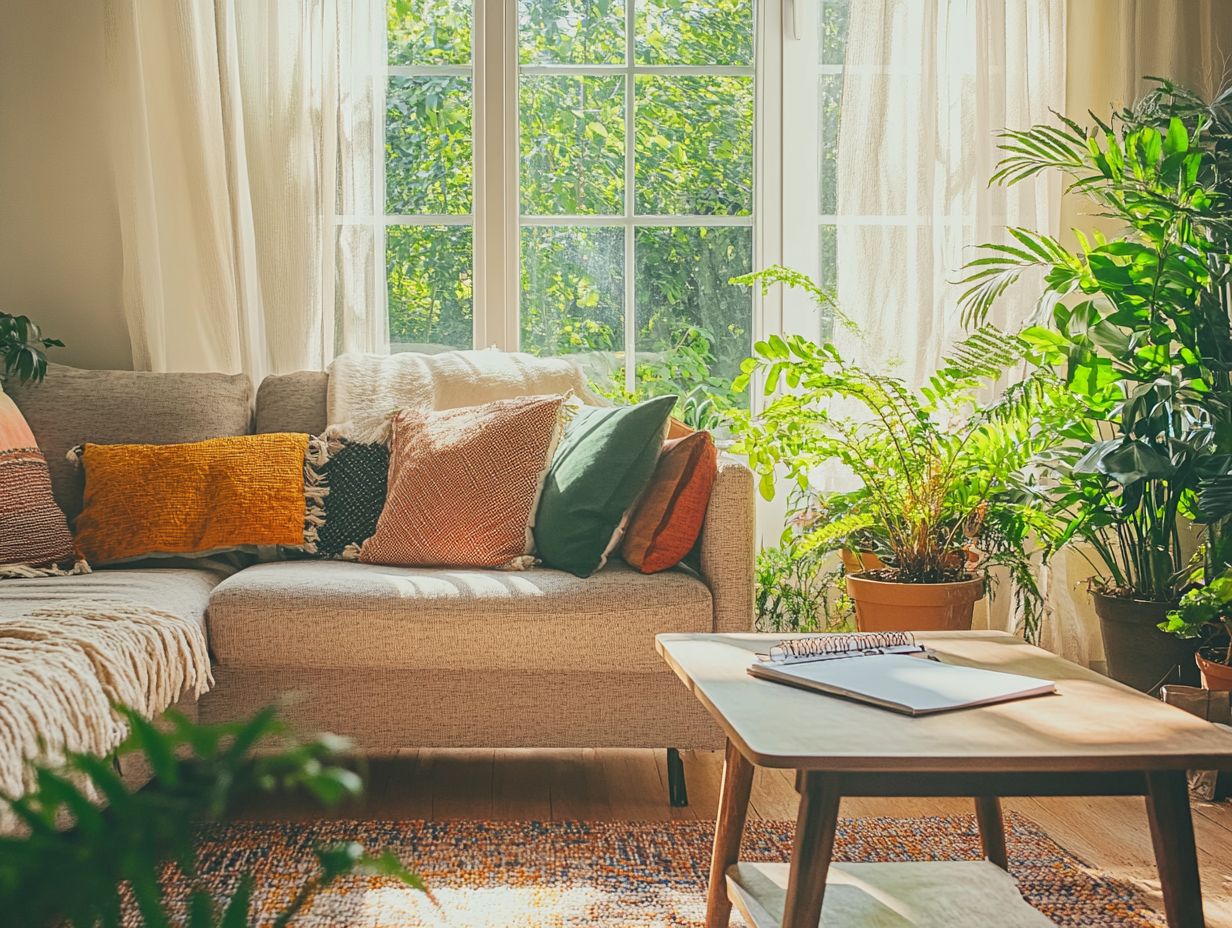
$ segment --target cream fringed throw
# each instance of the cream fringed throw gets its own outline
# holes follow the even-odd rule
[[[81,603],[37,610],[24,617],[0,621],[0,793],[11,796],[23,795],[32,784],[30,761],[56,764],[68,753],[108,754],[126,737],[125,726],[112,710],[112,703],[124,705],[152,718],[189,692],[198,697],[213,684],[205,637],[196,624],[165,612],[111,603]]]
[[[561,358],[541,358],[527,354],[489,349],[445,352],[433,355],[413,353],[385,355],[343,354],[330,364],[327,397],[327,419],[330,426],[387,414],[399,408],[410,408],[426,411],[464,407],[525,396],[574,394],[592,406],[605,404],[588,390],[585,374],[573,361]]]

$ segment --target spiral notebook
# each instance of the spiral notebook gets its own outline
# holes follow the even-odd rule
[[[783,640],[747,669],[755,677],[832,696],[854,700],[914,716],[985,705],[1054,693],[1055,683],[1040,678],[945,663],[916,642],[910,633],[875,633],[830,634]]]

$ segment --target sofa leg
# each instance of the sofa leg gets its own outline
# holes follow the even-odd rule
[[[674,807],[688,807],[688,800],[683,762],[678,750],[674,748],[667,748],[668,789],[670,805]]]

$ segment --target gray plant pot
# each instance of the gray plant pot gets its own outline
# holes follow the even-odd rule
[[[1126,599],[1093,592],[1094,607],[1100,622],[1109,676],[1144,692],[1154,692],[1163,683],[1197,684],[1194,657],[1197,642],[1179,638],[1161,631],[1156,627],[1176,605],[1171,603]]]

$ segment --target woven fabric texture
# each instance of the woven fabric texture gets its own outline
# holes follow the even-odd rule
[[[746,632],[751,630],[754,617],[756,527],[754,482],[752,473],[744,463],[732,457],[720,456],[716,475],[705,517],[696,563],[714,597],[714,632]]]
[[[326,461],[317,468],[328,490],[321,502],[323,524],[318,527],[318,539],[311,556],[328,559],[337,558],[356,559],[361,544],[373,535],[385,503],[389,465],[389,449],[383,444],[344,441],[339,447],[329,452]]]
[[[269,435],[230,437],[176,445],[86,445],[80,456],[86,479],[83,510],[77,520],[75,540],[83,556],[97,565],[157,555],[195,555],[257,545],[303,545],[305,536],[305,490],[304,469],[308,435],[279,433]]]
[[[211,373],[168,373],[83,370],[52,364],[43,383],[12,386],[11,394],[25,416],[48,462],[55,499],[72,525],[82,506],[83,475],[66,457],[70,449],[88,442],[100,444],[165,444],[195,442],[222,436],[244,435],[250,431],[253,390],[248,376]]]
[[[622,555],[625,561],[643,573],[655,573],[673,567],[689,554],[700,535],[717,470],[717,451],[709,432],[699,431],[665,442],[655,472],[630,521],[622,543]]]
[[[681,749],[722,750],[724,734],[697,699],[662,662],[654,672],[558,672],[547,665],[531,671],[388,669],[359,673],[353,668],[322,668],[307,672],[301,667],[237,667],[220,657],[214,665],[215,688],[200,699],[200,718],[208,723],[245,719],[290,691],[298,696],[280,714],[295,731],[307,735],[329,730],[352,740],[358,750],[371,754],[390,754],[407,747],[476,748],[677,747]]]
[[[229,578],[215,590],[210,607],[210,640],[219,661],[242,666],[281,665],[320,668],[523,669],[654,671],[664,667],[654,648],[654,635],[661,632],[710,632],[714,613],[710,591],[700,579],[683,569],[645,577],[618,561],[593,578],[581,579],[560,571],[537,569],[514,573],[472,569],[439,570],[331,562],[290,561],[252,566]]]
[[[71,569],[74,559],[72,539],[65,516],[54,500],[48,466],[25,419],[11,398],[0,390],[0,565],[17,565],[42,569]]]
[[[387,500],[374,535],[363,544],[359,560],[369,563],[404,565],[481,567],[525,567],[531,562],[530,530],[542,483],[560,435],[563,396],[548,396],[495,401],[487,404],[440,411],[405,409],[394,416]]]

